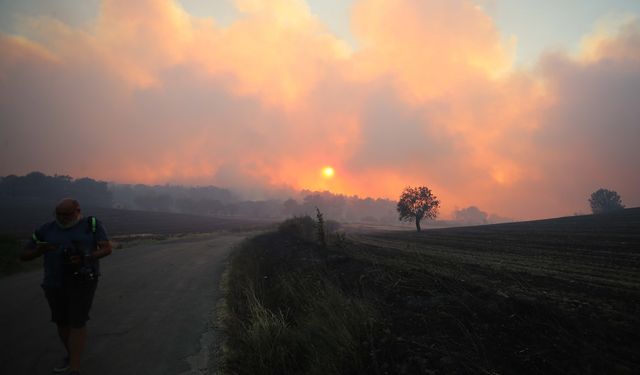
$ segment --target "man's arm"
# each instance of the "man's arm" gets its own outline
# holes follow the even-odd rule
[[[92,258],[99,259],[105,257],[111,254],[112,252],[112,246],[110,241],[106,240],[104,241],[98,241],[98,249],[91,254]]]
[[[107,256],[111,254],[112,250],[112,246],[109,240],[103,241],[98,241],[97,250],[88,255],[89,259],[94,259],[96,260]],[[78,265],[82,264],[82,256],[78,255],[74,255],[69,258],[72,263]]]
[[[112,253],[112,245],[107,234],[106,229],[103,224],[99,221],[97,221],[97,226],[95,231],[94,236],[97,242],[97,249],[91,253],[91,257],[95,259],[99,259],[107,256]]]

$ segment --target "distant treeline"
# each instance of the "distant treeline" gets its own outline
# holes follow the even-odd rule
[[[239,200],[230,190],[213,186],[197,187],[191,187],[171,185],[153,186],[139,184],[133,185],[111,184],[110,188],[113,193],[113,206],[119,208],[138,209],[150,211],[173,212],[205,214],[217,214],[222,206],[230,204]]]
[[[21,200],[46,204],[52,204],[65,197],[75,197],[85,206],[110,207],[150,211],[186,213],[218,216],[279,219],[293,216],[314,215],[316,207],[322,211],[326,218],[346,222],[389,223],[397,223],[396,202],[384,199],[361,198],[357,196],[347,196],[324,192],[301,191],[299,199],[242,200],[230,190],[213,186],[195,187],[168,185],[158,186],[113,184],[85,177],[77,179],[64,175],[48,176],[39,172],[33,172],[23,176],[10,175],[0,178],[0,200]]]
[[[466,208],[460,209],[456,209],[453,214],[453,223],[456,225],[479,225],[500,223],[504,223],[513,221],[512,219],[495,214],[489,214],[481,210],[475,206],[471,206]]]
[[[33,172],[23,176],[19,176],[11,175],[0,178],[0,198],[6,200],[40,201],[48,203],[55,202],[65,197],[73,197],[87,205],[106,207],[111,207],[113,199],[113,194],[106,182],[94,180],[90,178],[83,178],[75,179],[66,175],[60,175],[48,176],[40,172]]]
[[[357,196],[348,196],[330,193],[331,192],[313,192],[305,190],[301,193],[304,197],[301,203],[293,199],[286,200],[283,204],[285,216],[315,215],[315,207],[319,208],[327,218],[347,222],[388,223],[398,224],[398,215],[396,209],[397,202],[386,199],[361,198]]]

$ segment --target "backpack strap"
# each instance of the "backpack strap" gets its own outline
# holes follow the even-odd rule
[[[97,226],[97,221],[96,217],[90,215],[87,219],[88,228],[87,230],[92,233],[93,241],[94,245],[97,249],[98,242],[97,244],[96,232]]]
[[[90,230],[94,235],[95,236],[96,231],[97,219],[93,216],[89,216],[88,219]]]

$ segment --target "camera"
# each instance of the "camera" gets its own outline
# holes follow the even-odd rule
[[[63,252],[65,261],[64,266],[65,273],[71,276],[75,280],[82,282],[88,282],[96,280],[98,276],[96,271],[92,264],[88,260],[87,254],[85,254],[79,243],[73,243],[64,247],[63,248]],[[78,256],[81,260],[79,264],[73,263],[71,257]]]

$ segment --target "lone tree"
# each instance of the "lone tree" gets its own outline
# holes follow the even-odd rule
[[[622,203],[621,198],[618,193],[612,190],[605,189],[601,188],[591,194],[589,201],[593,213],[598,214],[610,212],[623,209],[625,207]]]
[[[437,215],[440,202],[429,188],[423,186],[414,188],[410,187],[405,188],[401,196],[397,205],[397,210],[399,213],[399,220],[411,222],[415,220],[417,231],[421,231],[420,222],[423,218],[434,219]]]

